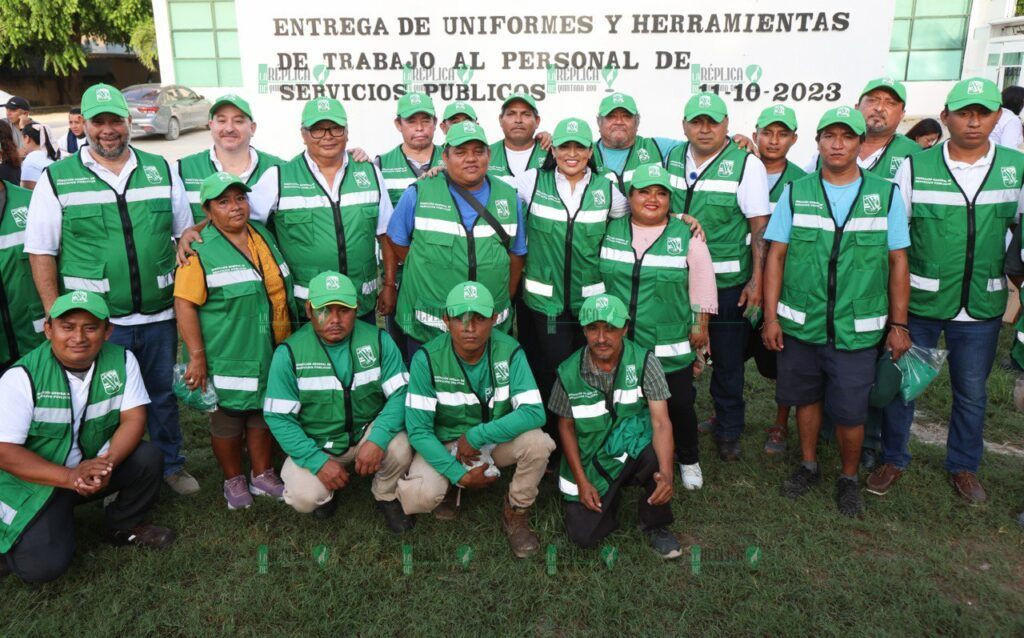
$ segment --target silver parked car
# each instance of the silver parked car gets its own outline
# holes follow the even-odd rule
[[[180,85],[139,84],[126,87],[122,92],[127,102],[132,120],[131,130],[133,136],[161,134],[168,140],[178,139],[180,132],[196,128],[204,128],[208,125],[211,102],[188,88]]]

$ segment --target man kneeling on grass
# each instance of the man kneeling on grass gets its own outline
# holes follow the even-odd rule
[[[396,500],[395,484],[411,463],[412,452],[403,429],[405,396],[408,377],[399,350],[390,336],[373,325],[356,319],[357,295],[353,282],[341,273],[324,271],[309,282],[309,297],[304,310],[311,321],[293,334],[275,350],[269,372],[264,409],[265,419],[287,457],[280,474],[284,485],[283,500],[297,511],[327,519],[338,507],[336,491],[345,488],[351,479],[347,467],[352,465],[360,476],[374,475],[371,491],[389,529],[397,534],[409,530],[413,524]]]
[[[613,295],[596,295],[585,300],[579,314],[587,344],[560,365],[548,407],[558,415],[563,454],[558,483],[566,502],[565,519],[567,534],[574,543],[586,548],[594,547],[618,527],[617,514],[625,485],[641,485],[646,493],[638,502],[639,526],[661,558],[672,559],[681,556],[680,544],[667,528],[673,520],[670,504],[673,493],[673,437],[667,402],[670,395],[663,368],[654,354],[625,337],[629,318],[625,304]]]
[[[527,513],[534,502],[555,442],[539,428],[546,422],[542,400],[524,353],[514,338],[494,329],[494,299],[485,284],[469,281],[455,286],[447,296],[444,320],[447,330],[424,345],[412,358],[406,408],[406,427],[411,444],[418,451],[406,477],[399,482],[398,496],[407,514],[434,512],[437,518],[450,519],[456,516],[459,488],[486,488],[497,479],[496,467],[517,466],[505,501],[502,520],[513,554],[521,559],[539,550],[539,539],[529,526]]]
[[[67,570],[75,552],[73,508],[80,503],[117,494],[104,510],[107,539],[114,544],[158,548],[169,546],[175,537],[171,530],[142,522],[156,501],[163,474],[163,454],[152,444],[143,440],[149,399],[135,357],[123,347],[107,342],[112,331],[106,302],[93,292],[72,291],[55,299],[43,328],[48,340],[28,353],[0,378],[0,403],[5,413],[0,425],[0,553],[0,576],[12,571],[26,583],[52,582]]]

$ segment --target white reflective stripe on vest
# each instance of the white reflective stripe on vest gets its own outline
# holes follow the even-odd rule
[[[509,318],[510,314],[510,308],[506,308],[499,313],[494,320],[494,325],[500,324]]]
[[[329,376],[307,377],[301,377],[297,378],[297,388],[301,391],[340,391],[343,389],[341,383],[334,375]]]
[[[670,185],[674,188],[678,190],[685,190],[688,188],[688,184],[683,176],[676,175],[674,174],[670,174]]]
[[[213,382],[215,389],[241,391],[256,392],[259,386],[259,379],[254,377],[243,377],[233,376],[213,375]]]
[[[117,395],[100,402],[88,405],[86,408],[84,418],[88,420],[104,416],[115,410],[119,410],[123,399],[123,395]]]
[[[1006,285],[1005,280],[1002,276],[998,278],[992,278],[988,279],[987,284],[987,292],[998,292],[1006,289]]]
[[[32,322],[33,328],[36,333],[42,333],[44,330],[45,318],[43,319],[39,319]]]
[[[18,511],[0,500],[0,520],[2,520],[4,524],[11,525]]]
[[[881,330],[885,327],[888,315],[883,315],[875,317],[855,319],[854,324],[854,328],[855,332],[869,332]]]
[[[173,284],[175,276],[175,271],[172,271],[164,275],[157,275],[157,284],[158,288],[162,289],[167,287]]]
[[[592,418],[601,416],[607,413],[607,409],[604,401],[600,401],[596,403],[584,405],[572,405],[571,409],[574,419]]]
[[[529,278],[525,278],[524,281],[525,290],[530,293],[533,294],[546,297],[553,297],[553,285],[543,283]]]
[[[564,209],[553,207],[533,201],[529,209],[529,213],[540,218],[562,223],[567,223],[568,219],[568,214]]]
[[[745,237],[745,243],[746,247],[751,245],[752,238],[750,233],[747,233]]]
[[[363,385],[379,381],[381,376],[381,371],[380,367],[376,367],[353,374],[351,388],[355,389]]]
[[[293,295],[298,298],[304,299],[308,299],[309,295],[307,287],[301,286],[297,284],[293,284]]]
[[[107,189],[99,191],[88,191],[70,192],[59,196],[59,201],[63,207],[105,204],[116,203],[116,194],[111,190]]]
[[[582,287],[581,296],[585,298],[596,295],[603,294],[606,290],[604,282],[600,282]]]
[[[298,414],[301,408],[300,402],[291,400],[283,399],[266,398],[262,409],[266,412],[281,414]]]
[[[0,236],[0,249],[5,249],[14,247],[23,244],[25,232],[23,231],[17,231],[19,232],[11,233],[6,235]]]
[[[449,406],[470,405],[479,405],[479,400],[477,396],[471,393],[463,392],[450,392],[436,391],[437,402],[443,405]]]
[[[290,275],[290,269],[285,261],[278,264],[279,271],[282,277],[286,277]]]
[[[331,208],[331,203],[328,197],[323,195],[318,195],[314,196],[290,196],[280,197],[277,209],[281,211],[320,208]]]
[[[940,280],[935,278],[929,278],[910,273],[910,286],[913,288],[930,292],[937,292],[940,287]]]
[[[109,292],[110,288],[108,279],[89,279],[80,277],[68,276],[64,276],[63,278],[66,289],[73,290],[81,290],[104,293]]]
[[[578,496],[579,492],[578,487],[576,484],[560,476],[559,479],[559,488],[561,492],[567,495],[574,496]]]
[[[603,245],[600,252],[600,258],[623,263],[634,264],[635,262],[635,257],[633,253],[623,250],[611,248]]]
[[[644,266],[649,266],[662,268],[683,269],[687,268],[687,258],[684,256],[658,255],[646,254],[642,261]]]
[[[187,190],[186,192],[188,200],[190,204],[201,205],[200,194],[198,190]]]
[[[965,207],[967,203],[960,192],[926,190],[912,189],[911,204],[955,206]]]
[[[618,405],[626,405],[636,403],[642,396],[642,390],[638,387],[628,390],[617,389],[613,391],[613,402]]]
[[[169,185],[144,187],[138,188],[130,188],[126,190],[124,194],[126,202],[134,202],[163,199],[166,199],[170,207],[171,189]]]
[[[739,260],[734,260],[730,261],[713,262],[713,269],[716,274],[737,273],[741,272],[741,265]]]
[[[382,383],[382,390],[386,397],[390,397],[397,390],[407,385],[409,376],[407,372],[403,372],[393,376]]]
[[[629,454],[624,452],[621,456],[617,457],[614,459],[620,463],[624,463],[628,460],[629,456]]]
[[[406,399],[406,407],[426,411],[434,412],[436,409],[437,399],[427,396],[408,393]]]
[[[379,284],[378,280],[375,278],[362,283],[360,289],[363,294],[367,295],[371,294],[378,289]]]
[[[623,182],[629,182],[631,181],[635,171],[633,170],[629,170],[622,173],[622,178]],[[612,181],[615,182],[614,178]]]
[[[1024,331],[1018,331],[1017,334],[1017,340],[1022,343],[1024,343]]]
[[[511,401],[513,409],[517,409],[522,405],[542,405],[543,401],[541,396],[538,390],[528,390],[512,396]]]
[[[689,354],[691,351],[691,346],[689,341],[684,341],[676,343],[655,345],[654,352],[656,357],[670,357]]]
[[[979,193],[975,201],[976,205],[986,205],[1016,202],[1020,195],[1020,191],[1016,189],[1002,189],[998,190],[984,190]]]
[[[217,272],[206,275],[206,284],[208,288],[222,287],[228,285],[253,281],[261,281],[259,274],[253,269],[250,268],[246,269],[239,269]]]
[[[386,189],[391,190],[404,190],[416,181],[416,177],[390,178],[385,177],[383,181]]]
[[[777,314],[798,324],[803,325],[806,320],[806,313],[792,308],[781,301],[779,301],[777,305]]]
[[[608,216],[607,211],[602,209],[603,210],[582,210],[577,213],[574,219],[574,223],[587,224],[607,223]]]
[[[67,424],[71,422],[72,416],[71,408],[53,408],[37,407],[33,409],[32,420],[38,422]]]
[[[380,199],[379,191],[375,190],[370,190],[343,194],[339,199],[339,206],[344,207],[361,205],[374,203],[378,203]]]
[[[824,231],[831,232],[835,232],[835,222],[830,218],[822,217],[818,215],[808,214],[794,214],[792,220],[792,226],[795,227],[819,229]]]
[[[495,388],[493,396],[490,405],[497,401],[504,401],[509,399],[510,391],[510,386],[506,384],[504,385],[500,385]]]
[[[844,226],[844,231],[852,232],[863,231],[887,231],[888,227],[888,218],[884,217],[870,218],[864,217],[849,219]]]
[[[733,194],[738,192],[739,181],[707,179],[699,179],[694,187],[694,191],[702,191]]]

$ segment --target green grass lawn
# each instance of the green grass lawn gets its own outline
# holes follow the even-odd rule
[[[881,499],[868,495],[864,520],[846,520],[836,513],[832,492],[839,459],[833,446],[822,446],[824,481],[819,489],[795,504],[776,493],[797,458],[794,449],[782,459],[767,459],[761,454],[762,428],[774,417],[773,388],[755,375],[752,364],[748,376],[748,425],[740,464],[719,463],[709,439],[701,441],[705,488],[697,493],[676,493],[674,530],[687,548],[699,544],[705,559],[733,561],[706,565],[694,576],[688,559],[664,564],[650,552],[636,527],[635,493],[623,503],[622,528],[608,540],[621,554],[612,572],[598,561],[598,552],[573,551],[562,531],[560,500],[554,483],[546,479],[532,520],[544,543],[558,546],[560,563],[557,574],[546,575],[544,554],[522,561],[512,558],[500,529],[501,489],[465,494],[459,520],[445,523],[423,515],[405,540],[414,548],[414,574],[402,575],[401,541],[384,529],[373,506],[367,479],[348,487],[337,515],[327,522],[297,515],[284,505],[261,499],[248,511],[228,512],[220,493],[220,475],[208,446],[204,417],[184,412],[190,468],[204,488],[196,497],[174,497],[167,489],[152,518],[178,530],[177,545],[162,553],[112,548],[101,543],[102,513],[97,505],[82,505],[77,515],[79,550],[71,571],[58,582],[33,589],[9,577],[0,583],[0,634],[7,636],[91,635],[478,635],[926,635],[1024,635],[1024,535],[1013,519],[1024,504],[1024,462],[1015,457],[986,455],[981,475],[990,495],[990,504],[970,509],[960,503],[945,480],[942,448],[913,443],[914,464],[893,492]],[[997,369],[991,378],[988,439],[1022,445],[1024,418],[1009,403],[1014,374]],[[944,375],[918,404],[929,420],[943,424],[948,416],[948,381]],[[453,560],[458,546],[471,544],[475,555],[466,571]],[[741,563],[747,546],[758,546],[761,558],[755,571]],[[257,555],[260,544],[269,546],[269,572],[259,575]],[[708,413],[707,379],[700,381],[700,413]],[[312,561],[313,547],[328,547],[324,568]],[[1005,327],[1000,357],[1004,356],[1012,333]]]

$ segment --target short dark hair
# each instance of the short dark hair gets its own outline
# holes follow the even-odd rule
[[[81,108],[77,106],[76,107],[72,107],[69,111],[69,115],[81,115],[82,113]]]
[[[1018,86],[1010,86],[1003,89],[1002,94],[1002,106],[1010,110],[1015,114],[1019,115],[1024,107],[1024,87]]]
[[[915,124],[906,134],[907,137],[915,141],[926,135],[933,134],[938,134],[941,140],[943,130],[940,123],[936,120],[932,118],[924,118]]]
[[[550,149],[542,164],[541,170],[552,171],[556,169],[557,163],[554,153],[554,148]],[[587,163],[588,168],[590,168],[592,172],[597,173],[597,166],[595,157],[596,153],[592,153]]]

